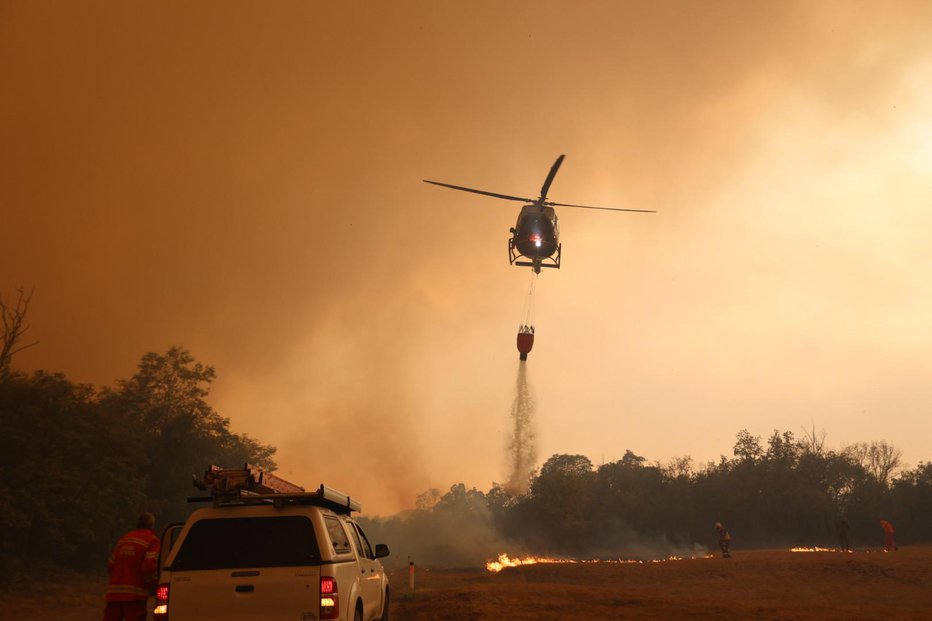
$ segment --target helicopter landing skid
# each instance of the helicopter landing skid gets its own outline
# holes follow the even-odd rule
[[[556,252],[552,255],[547,257],[539,257],[529,260],[518,260],[530,258],[517,252],[513,238],[509,240],[509,261],[511,265],[532,267],[536,273],[540,273],[540,268],[549,268],[560,269],[562,244],[558,244]]]

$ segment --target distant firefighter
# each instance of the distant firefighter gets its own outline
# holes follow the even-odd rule
[[[717,522],[715,525],[719,538],[719,545],[722,552],[723,558],[730,558],[730,552],[729,552],[731,537],[728,531],[721,522]]]
[[[835,528],[839,543],[840,549],[845,552],[850,551],[848,539],[848,531],[850,530],[850,526],[846,519],[842,516],[837,516],[835,522]]]
[[[894,539],[894,528],[891,522],[881,519],[880,521],[880,525],[884,533],[884,551],[899,550]]]

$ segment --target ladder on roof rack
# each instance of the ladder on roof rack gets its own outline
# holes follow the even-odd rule
[[[201,479],[194,477],[193,484],[197,488],[210,493],[208,497],[188,497],[188,502],[213,502],[215,506],[269,504],[279,507],[286,505],[301,504],[323,506],[347,515],[354,511],[361,512],[361,503],[334,489],[321,484],[317,490],[310,492],[301,487],[247,463],[240,469],[224,469],[214,465],[210,465]]]
[[[194,486],[205,491],[209,491],[214,495],[236,495],[243,491],[256,494],[297,493],[304,492],[304,488],[280,478],[256,466],[247,463],[240,469],[225,469],[215,465],[209,465],[203,476],[199,481],[195,475],[193,482]]]

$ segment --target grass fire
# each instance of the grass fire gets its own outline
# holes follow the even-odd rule
[[[715,558],[713,554],[702,556],[693,556],[689,557],[671,556],[666,558],[652,559],[565,559],[529,556],[511,558],[507,553],[501,553],[496,560],[486,562],[487,571],[496,573],[508,568],[521,567],[539,564],[638,564]]]

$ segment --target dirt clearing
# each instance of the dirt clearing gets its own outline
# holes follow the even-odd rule
[[[448,570],[417,568],[414,594],[409,591],[407,569],[390,572],[394,594],[391,616],[398,621],[467,621],[487,619],[527,620],[592,619],[781,621],[932,620],[932,547],[920,547],[887,554],[880,552],[832,553],[793,553],[787,550],[736,551],[732,559],[716,558],[640,564],[542,564],[506,569],[496,574],[481,570]],[[101,618],[105,577],[70,574],[49,575],[47,583],[20,583],[15,589],[0,594],[0,619],[6,621],[96,621]]]

